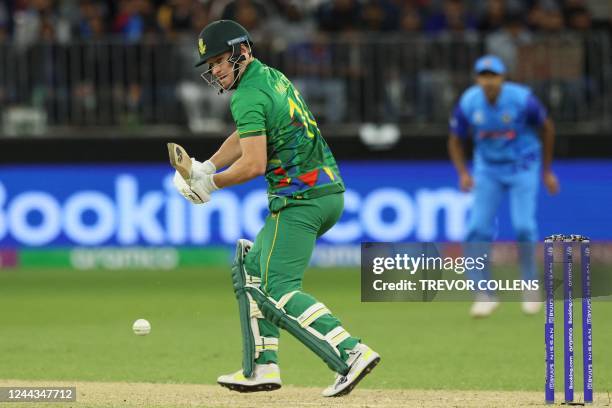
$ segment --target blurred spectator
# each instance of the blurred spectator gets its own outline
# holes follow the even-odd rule
[[[51,16],[47,15],[42,15],[40,19],[40,23],[39,38],[43,43],[47,43],[49,44],[56,40],[56,29],[57,27]]]
[[[196,37],[207,24],[213,20],[210,17],[209,7],[205,5],[198,1],[193,6],[191,13],[190,29],[190,33],[194,42]],[[194,45],[192,51],[197,59],[198,57],[197,52]]]
[[[144,37],[156,37],[163,32],[160,27],[157,20],[156,7],[152,0],[133,0],[136,4],[136,8],[137,14],[142,21],[143,33]]]
[[[554,32],[562,30],[564,27],[564,23],[562,14],[556,2],[552,0],[541,0],[531,8],[528,14],[528,22],[532,29],[544,32]]]
[[[109,100],[112,93],[112,89],[104,88],[98,88],[96,94],[96,81],[92,74],[95,69],[97,62],[95,54],[89,53],[81,53],[82,63],[82,69],[72,72],[71,82],[73,85],[70,96],[73,106],[74,121],[78,122],[77,117],[91,116],[99,106],[100,99],[105,98]],[[98,0],[80,0],[73,31],[76,37],[85,40],[94,41],[103,39],[108,32],[107,29],[106,19],[108,12],[106,5]],[[63,89],[60,94],[55,97],[59,99],[69,92]]]
[[[368,31],[387,31],[396,30],[399,25],[399,8],[394,4],[386,0],[370,0],[363,5],[361,18],[363,23],[360,27],[361,30]]]
[[[86,40],[99,39],[103,37],[107,32],[105,17],[105,10],[103,4],[95,0],[82,0],[79,4],[79,20],[75,31],[78,37]]]
[[[31,0],[26,2],[26,7],[16,11],[14,15],[15,26],[14,29],[14,40],[17,46],[23,48],[36,43],[41,40],[56,41],[62,43],[67,42],[70,38],[70,24],[68,20],[60,16],[52,0]]]
[[[585,50],[589,47],[588,38],[584,37],[576,44],[563,44],[565,49],[575,49],[575,60],[568,65],[577,64],[578,66],[573,76],[569,76],[560,84],[561,96],[559,106],[559,111],[568,116],[574,118],[579,114],[584,114],[585,106],[590,106],[596,96],[601,96],[600,91],[605,88],[599,81],[601,80],[596,76],[591,76],[587,73],[593,72],[598,65],[598,61],[588,57]],[[576,0],[566,0],[563,10],[566,28],[579,33],[587,32],[593,28],[593,19],[590,11],[586,6],[584,1]]]
[[[355,0],[332,0],[321,4],[316,14],[316,18],[320,29],[327,32],[341,32],[354,31],[360,28],[361,5]]]
[[[4,2],[0,4],[0,44],[4,43],[8,39],[10,28],[10,21],[11,21],[7,7],[7,6]]]
[[[590,1],[586,0],[562,0],[560,2],[563,9],[563,10],[576,8],[581,7],[587,8]]]
[[[476,28],[476,18],[466,8],[463,0],[444,0],[439,12],[431,12],[425,23],[424,32],[440,40],[432,43],[424,60],[420,61],[422,67],[417,70],[417,86],[416,93],[419,117],[428,120],[433,118],[438,119],[452,106],[456,88],[464,84],[466,80],[466,67],[472,64],[470,54],[474,52],[477,43]]]
[[[184,33],[190,33],[192,26],[192,14],[195,8],[194,0],[171,0],[166,4],[162,4],[159,8],[157,14],[158,23],[167,36],[171,37],[171,38]]]
[[[236,8],[235,13],[231,14],[226,17],[235,20],[251,33],[256,33],[265,19],[266,15],[261,11],[263,10],[248,0],[242,0],[240,6]]]
[[[561,11],[557,9],[558,10],[549,10],[544,13],[543,19],[540,23],[540,29],[544,31],[551,32],[558,32],[564,29],[564,22],[563,17]]]
[[[295,45],[288,50],[288,55],[293,67],[288,71],[291,75],[294,84],[298,90],[302,94],[308,105],[317,119],[321,118],[324,122],[338,123],[344,119],[346,108],[346,86],[342,79],[334,76],[334,61],[333,48],[328,44],[324,35],[319,33],[310,41],[300,43]]]
[[[486,37],[486,46],[487,54],[493,54],[499,56],[503,61],[507,68],[508,74],[511,78],[516,73],[518,58],[519,48],[532,42],[532,36],[523,20],[521,15],[515,14],[507,16],[501,29],[491,34]]]
[[[210,8],[197,1],[193,6],[191,17],[191,40],[180,43],[178,50],[178,60],[176,64],[183,79],[179,81],[176,87],[176,97],[182,104],[187,120],[187,125],[192,133],[211,132],[218,132],[224,130],[224,121],[229,111],[229,103],[230,93],[226,92],[219,94],[217,90],[207,85],[199,75],[201,71],[207,70],[207,65],[203,66],[201,70],[194,69],[194,64],[199,58],[196,43],[197,34],[211,21]]]
[[[478,30],[486,33],[495,31],[501,29],[506,19],[506,15],[519,15],[524,16],[528,8],[534,1],[532,0],[486,0],[477,7],[479,9]]]
[[[506,5],[504,0],[486,0],[486,7],[484,15],[480,19],[478,26],[478,30],[486,32],[492,32],[497,30],[501,28],[504,22],[506,14]]]
[[[235,20],[247,30],[255,42],[260,42],[264,40],[267,29],[266,25],[267,21],[272,15],[273,11],[269,4],[255,0],[235,0],[226,5],[222,13],[221,18]]]
[[[400,31],[404,33],[413,33],[421,31],[421,16],[417,7],[411,5],[407,5],[402,8],[400,16]]]
[[[592,20],[591,15],[589,11],[586,7],[582,6],[575,6],[577,7],[566,8],[564,11],[566,24],[569,29],[580,31],[589,31],[592,27]]]
[[[119,10],[113,22],[113,31],[122,34],[125,39],[132,42],[140,41],[145,35],[149,36],[160,32],[155,15],[153,5],[150,0],[120,0],[119,5]]]
[[[271,34],[278,33],[282,33],[282,36],[274,35],[270,35],[274,42],[274,46],[278,49],[285,49],[288,44],[302,41],[306,38],[310,38],[314,33],[316,29],[316,25],[314,19],[307,14],[308,9],[304,3],[291,0],[273,0],[277,9],[276,15],[266,21],[266,26]]]
[[[141,115],[143,106],[149,104],[155,89],[143,83],[146,79],[143,73],[147,71],[138,68],[146,65],[145,61],[147,48],[140,42],[157,37],[161,30],[157,22],[154,5],[150,0],[120,0],[118,11],[113,22],[113,31],[121,35],[130,45],[125,48],[125,57],[128,62],[124,67],[125,83],[118,82],[114,83],[114,90],[115,105],[120,107],[125,112],[122,121],[127,124],[136,125],[143,119]]]
[[[580,37],[569,35],[565,30],[564,14],[556,2],[541,0],[529,10],[528,21],[532,28],[542,35],[533,44],[520,49],[518,73],[521,79],[525,79],[538,95],[546,95],[550,111],[560,115],[566,120],[574,120],[586,104],[585,100],[592,87],[591,82],[584,74],[584,46]],[[580,2],[572,2],[574,7]]]
[[[424,29],[428,34],[435,35],[446,33],[452,33],[454,34],[472,31],[476,29],[476,25],[475,18],[470,13],[466,11],[462,0],[444,0],[441,11],[432,13],[426,21]]]
[[[228,19],[237,20],[242,9],[252,9],[256,16],[258,20],[262,20],[267,18],[271,13],[271,11],[265,3],[258,0],[233,0],[227,4],[223,10],[221,17],[223,19]],[[251,25],[250,28],[254,28]],[[245,28],[250,29],[245,26]]]

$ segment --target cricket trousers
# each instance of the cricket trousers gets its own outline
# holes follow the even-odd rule
[[[474,206],[471,212],[466,240],[469,252],[473,252],[472,256],[482,256],[476,254],[490,253],[490,243],[495,235],[496,226],[495,217],[505,194],[509,193],[511,221],[517,237],[521,272],[524,280],[536,279],[537,270],[535,253],[538,233],[537,229],[536,214],[537,197],[540,178],[540,164],[538,160],[514,164],[494,165],[476,164],[474,170]],[[486,268],[481,272],[474,269],[469,272],[470,279],[477,280],[490,280],[490,268]]]
[[[302,291],[302,282],[305,271],[309,264],[315,245],[316,239],[330,229],[338,220],[342,214],[344,203],[343,193],[335,193],[311,199],[296,199],[284,197],[273,197],[269,204],[270,212],[261,231],[257,235],[253,246],[245,258],[245,267],[249,275],[261,277],[261,289],[268,296],[277,301],[284,295],[294,291],[298,291],[284,307],[286,313],[294,317],[300,316],[303,312],[318,301],[311,295]],[[320,317],[310,326],[324,335],[342,324],[334,315],[327,314]],[[260,334],[265,337],[279,337],[279,328],[266,319],[258,319]],[[347,356],[346,350],[350,350],[359,342],[358,338],[348,337],[338,345],[341,357],[346,360]],[[260,354],[256,361],[259,364],[278,363],[277,351],[267,350]]]

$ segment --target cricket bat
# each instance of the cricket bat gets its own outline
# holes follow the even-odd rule
[[[191,159],[184,148],[179,145],[175,143],[167,143],[168,152],[171,165],[178,171],[185,181],[189,181],[191,176],[192,164]]]

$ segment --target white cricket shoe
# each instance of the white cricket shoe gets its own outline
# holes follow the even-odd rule
[[[521,306],[522,310],[525,314],[532,315],[537,314],[541,311],[543,303],[544,302],[535,302],[523,301]]]
[[[490,316],[495,310],[499,305],[499,303],[496,298],[485,293],[480,292],[476,296],[475,300],[470,310],[470,316],[477,318],[482,318]]]
[[[539,292],[535,291],[526,291],[523,295],[523,299],[521,307],[524,313],[530,315],[538,314],[541,310],[543,306],[543,303]]]
[[[232,374],[219,376],[217,380],[218,384],[231,390],[244,393],[250,392],[267,391],[271,391],[279,389],[282,385],[279,368],[277,364],[272,363],[268,364],[256,364],[252,376],[248,378],[244,377],[242,369]]]
[[[350,368],[347,375],[336,374],[335,380],[333,384],[321,392],[324,397],[339,397],[349,394],[355,387],[380,361],[380,355],[364,344],[358,343],[353,349],[348,352],[349,357],[346,361]]]

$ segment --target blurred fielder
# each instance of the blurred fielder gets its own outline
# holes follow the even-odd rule
[[[268,391],[280,388],[281,382],[277,353],[279,342],[279,327],[287,330],[337,373],[334,383],[323,391],[323,397],[347,395],[379,361],[381,356],[347,332],[326,306],[302,290],[302,279],[312,254],[316,240],[333,226],[341,216],[345,188],[335,160],[314,119],[299,93],[282,73],[263,64],[252,56],[250,36],[246,30],[234,21],[220,20],[207,25],[199,35],[198,46],[200,60],[196,66],[209,65],[202,77],[221,93],[234,89],[230,106],[237,130],[228,137],[214,155],[203,163],[193,160],[193,169],[189,184],[176,172],[174,179],[175,187],[192,203],[201,204],[210,200],[216,190],[240,184],[264,174],[268,185],[269,214],[254,243],[242,239],[238,241],[235,259],[232,269],[232,280],[239,308],[243,346],[243,370],[217,378],[220,385],[239,392]]]
[[[451,116],[448,146],[450,157],[458,173],[460,188],[464,191],[474,190],[474,203],[469,222],[467,238],[467,243],[490,243],[494,237],[495,216],[504,194],[509,192],[511,219],[519,245],[521,269],[523,280],[536,279],[535,243],[538,237],[536,219],[536,203],[540,174],[549,193],[556,194],[559,189],[559,183],[551,168],[553,155],[554,125],[543,106],[528,87],[504,80],[506,69],[500,58],[487,54],[475,62],[476,83],[463,93]],[[471,309],[471,316],[484,317],[492,313],[498,305],[497,300],[486,293],[479,293]],[[470,135],[474,141],[473,178],[468,171],[462,142]],[[537,313],[541,307],[540,299],[526,296],[522,304],[523,312],[530,314]],[[489,279],[487,270],[480,275],[473,274],[474,280]],[[538,134],[540,130],[543,147]]]

